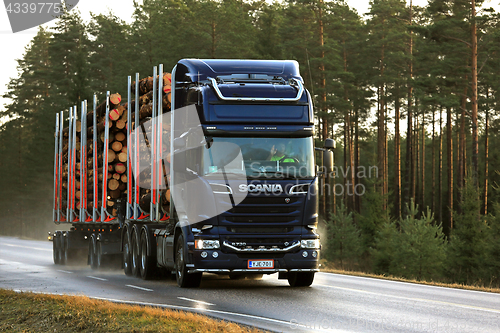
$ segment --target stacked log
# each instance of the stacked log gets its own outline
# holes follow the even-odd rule
[[[96,108],[97,125],[96,129],[98,138],[97,147],[93,147],[93,111],[87,112],[87,161],[80,161],[80,152],[81,146],[80,139],[82,135],[79,122],[75,122],[77,127],[76,144],[76,156],[74,177],[75,191],[75,204],[73,209],[78,210],[83,203],[82,187],[80,183],[80,171],[85,163],[87,168],[87,191],[86,195],[89,214],[93,205],[94,195],[94,177],[96,177],[98,189],[97,196],[98,207],[102,206],[103,185],[104,173],[107,173],[107,211],[110,215],[117,216],[117,204],[119,200],[125,201],[127,196],[127,183],[135,179],[128,179],[127,170],[127,122],[128,112],[132,113],[133,119],[135,112],[135,101],[129,104],[121,102],[121,94],[110,94],[109,100],[102,103]],[[139,102],[139,112],[140,124],[147,122],[152,117],[153,77],[148,77],[138,81],[139,95],[135,97]],[[67,127],[63,131],[63,207],[65,207],[69,187],[68,183],[69,167],[68,137],[72,135]],[[165,73],[163,77],[164,82],[162,103],[164,112],[168,112],[170,108],[171,94],[171,73]],[[150,181],[140,185],[140,206],[144,211],[149,212],[151,194]],[[160,201],[165,212],[169,212],[170,191],[167,189],[162,191]],[[149,155],[149,147],[141,147],[141,159]],[[109,129],[108,146],[104,148],[106,123]],[[141,179],[150,179],[151,175],[150,170],[144,170]],[[97,149],[97,169],[94,173],[94,149]],[[108,168],[103,169],[103,152],[107,158]],[[106,102],[108,102],[110,107],[109,116],[106,122]],[[131,90],[134,94],[136,82],[133,82]],[[165,166],[165,170],[169,170],[169,166]],[[134,119],[131,125],[135,127]]]

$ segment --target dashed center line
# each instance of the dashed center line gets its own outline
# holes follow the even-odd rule
[[[183,297],[177,297],[178,299],[194,302],[206,305],[215,305],[215,304],[202,301],[198,300],[191,299]]]
[[[109,281],[106,279],[92,276],[86,276],[89,278],[98,280],[103,281]]]
[[[141,287],[132,285],[127,285],[125,286],[141,290],[146,291],[152,292],[154,290],[150,289]]]
[[[73,272],[69,271],[61,270],[57,270],[57,271],[68,274],[73,274]]]

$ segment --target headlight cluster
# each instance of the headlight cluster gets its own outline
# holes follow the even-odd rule
[[[319,249],[320,245],[320,240],[318,239],[309,239],[307,240],[302,240],[301,243],[301,248],[310,249]]]
[[[220,245],[219,240],[202,240],[200,239],[195,241],[195,248],[199,250],[204,250],[219,249],[220,247]]]

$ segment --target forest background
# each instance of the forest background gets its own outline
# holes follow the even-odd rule
[[[97,94],[102,101],[104,91],[126,93],[126,76],[139,72],[143,76],[150,75],[152,67],[161,63],[169,69],[181,58],[296,59],[299,63],[305,84],[313,96],[317,121],[317,146],[327,137],[336,140],[335,163],[339,171],[326,179],[326,189],[345,188],[339,195],[323,195],[320,204],[323,257],[336,268],[394,275],[410,278],[496,286],[500,286],[500,151],[494,148],[500,143],[500,15],[479,0],[431,0],[426,7],[412,6],[401,0],[372,0],[367,14],[363,19],[343,1],[306,0],[277,2],[229,0],[146,0],[136,4],[132,22],[128,23],[113,15],[93,15],[88,23],[75,10],[58,18],[53,29],[40,28],[18,63],[18,76],[10,81],[5,97],[11,101],[0,116],[5,121],[0,128],[0,231],[5,235],[40,238],[55,227],[52,222],[53,160],[55,114]],[[359,171],[374,166],[378,171],[372,178]],[[364,190],[362,195],[349,195],[356,185]]]

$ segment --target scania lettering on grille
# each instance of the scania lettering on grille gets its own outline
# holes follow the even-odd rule
[[[259,192],[279,193],[283,192],[282,186],[279,184],[240,184],[239,187],[239,191],[242,192],[258,193]]]

